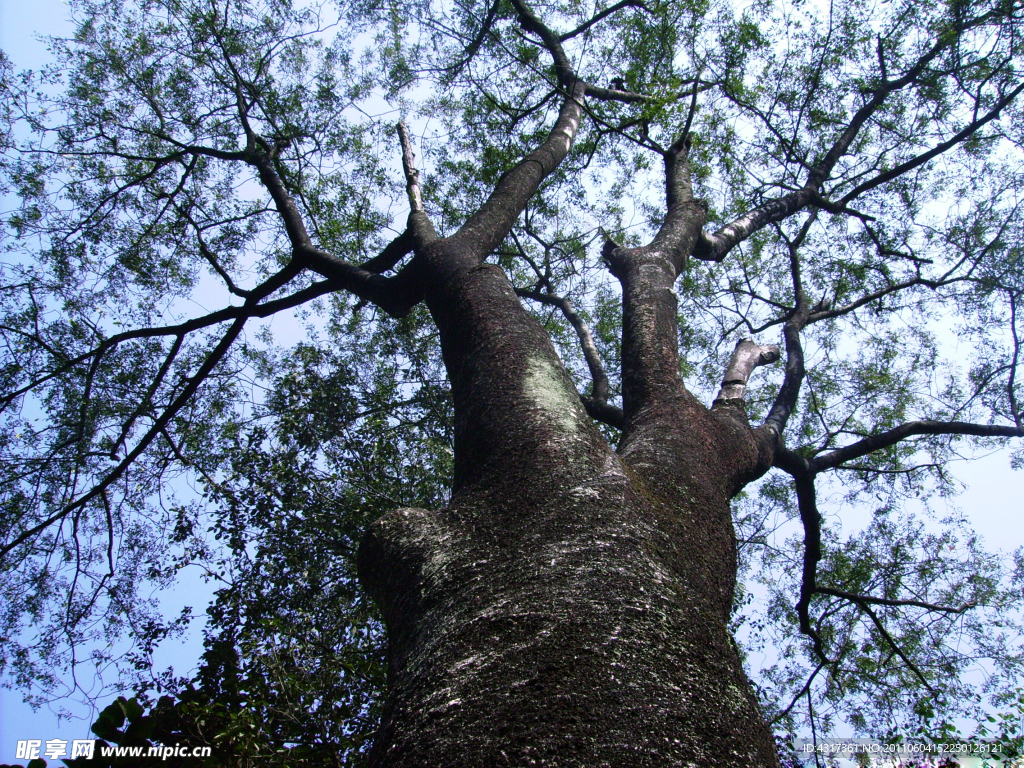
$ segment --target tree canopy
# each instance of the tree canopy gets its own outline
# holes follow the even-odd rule
[[[313,745],[356,765],[375,727],[383,678],[380,621],[356,578],[356,554],[364,529],[387,509],[444,506],[467,460],[455,454],[452,392],[416,258],[436,239],[459,237],[485,248],[548,334],[607,440],[618,440],[632,352],[622,353],[621,252],[672,240],[680,375],[705,405],[738,409],[772,439],[771,471],[733,501],[742,572],[733,625],[750,651],[773,649],[755,681],[766,716],[779,732],[846,722],[865,733],[907,732],[1019,704],[1024,555],[986,551],[966,520],[929,513],[927,501],[956,493],[953,459],[1024,436],[1022,205],[1024,181],[1020,3],[1015,0],[731,3],[724,0],[625,0],[614,4],[535,0],[302,3],[279,0],[73,0],[74,38],[52,41],[53,67],[22,74],[3,61],[3,238],[0,383],[0,672],[43,698],[67,679],[119,665],[146,690],[172,691],[200,712],[219,707],[218,733],[229,733],[243,710],[263,736],[238,751]],[[151,669],[153,647],[189,624],[192,615],[163,616],[154,592],[196,566],[217,585],[202,672],[190,683]],[[684,210],[706,222],[693,241],[676,238]]]

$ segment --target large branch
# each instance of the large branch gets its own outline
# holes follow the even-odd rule
[[[853,602],[857,604],[859,608],[869,616],[879,632],[896,653],[920,681],[927,690],[934,694],[937,693],[917,666],[906,654],[885,627],[881,620],[866,601],[855,599]]]
[[[565,35],[559,35],[545,25],[527,4],[522,0],[512,0],[512,4],[516,8],[521,25],[525,31],[532,32],[540,37],[543,45],[553,57],[559,86],[567,93],[575,93],[578,84],[584,89],[578,96],[590,96],[600,100],[630,103],[640,103],[654,101],[652,96],[621,90],[596,86],[580,80],[561,44],[565,40],[570,39],[609,15],[627,6],[647,8],[637,0],[629,0],[617,4],[606,11],[600,13],[584,25]]]
[[[102,357],[109,349],[132,339],[171,335],[178,339],[177,347],[185,334],[231,320],[230,326],[196,372],[184,382],[182,389],[154,420],[151,426],[124,459],[89,490],[46,519],[17,535],[0,549],[0,559],[27,540],[103,495],[112,484],[118,481],[158,435],[162,434],[175,415],[188,403],[228,351],[249,318],[266,317],[284,309],[297,306],[319,296],[345,287],[358,295],[362,292],[360,282],[376,288],[391,281],[335,258],[342,266],[337,270],[332,264],[330,271],[342,274],[343,286],[336,277],[309,286],[288,296],[261,304],[262,300],[281,288],[301,272],[302,267],[295,260],[251,291],[243,306],[231,307],[172,326],[136,329],[106,339],[99,347],[64,364],[57,370],[30,385],[4,398],[4,402],[9,402],[20,395],[87,360]],[[316,253],[325,258],[334,258],[320,252]],[[169,357],[164,367],[169,367]]]
[[[712,234],[703,232],[694,249],[693,256],[700,260],[721,261],[731,249],[768,224],[782,220],[820,198],[822,186],[829,177],[841,157],[846,153],[867,120],[878,110],[889,95],[915,82],[929,64],[950,42],[944,35],[901,77],[895,80],[885,80],[873,91],[872,96],[857,112],[826,154],[811,170],[803,188],[762,204]]]
[[[376,305],[394,317],[404,317],[422,298],[421,290],[413,268],[407,267],[393,277],[386,277],[350,263],[318,249],[311,247],[300,252],[301,260],[306,267],[326,278],[332,283],[334,290],[342,289]]]
[[[203,229],[195,220],[189,210],[176,205],[179,215],[187,221],[194,230],[200,252],[217,274],[221,277],[230,293],[243,298],[248,298],[249,292],[238,287],[228,272],[220,263],[216,255],[206,242],[202,233]]]
[[[815,591],[820,594],[824,594],[845,599],[852,602],[871,604],[893,607],[918,607],[929,611],[956,614],[961,614],[977,605],[972,602],[965,603],[958,607],[946,606],[916,600],[904,599],[889,599],[853,593],[828,587],[816,586]]]
[[[253,151],[249,156],[249,161],[256,169],[260,180],[271,196],[281,218],[293,250],[298,253],[313,247],[303,218],[294,200],[274,166],[274,158],[265,153]]]
[[[699,235],[706,220],[707,206],[705,202],[696,200],[693,193],[689,155],[691,143],[689,134],[684,132],[662,155],[665,168],[666,190],[666,217],[650,245],[651,249],[670,252],[677,274],[682,270],[688,257],[694,248],[694,237]]]
[[[864,295],[843,306],[827,309],[823,308],[810,314],[807,319],[808,324],[843,316],[852,312],[864,306],[894,293],[918,286],[927,287],[934,290],[941,286],[949,284],[953,280],[931,280],[920,277],[917,277],[898,282]]]
[[[602,101],[616,101],[624,103],[647,103],[656,101],[656,99],[650,95],[634,92],[602,87],[587,83],[585,85],[585,95],[592,98]]]
[[[232,306],[174,325],[141,328],[123,332],[102,340],[98,346],[91,350],[66,361],[56,368],[27,385],[0,398],[0,409],[28,392],[69,371],[87,361],[106,354],[109,350],[125,342],[136,339],[183,335],[228,321],[269,316],[283,309],[290,308],[337,289],[337,285],[328,281],[317,283],[288,296],[262,304],[256,304],[260,299],[281,287],[297,273],[298,269],[293,265],[277,273],[251,292],[250,300],[240,306]]]
[[[180,336],[229,321],[268,317],[280,311],[298,306],[318,297],[338,290],[337,282],[325,279],[289,295],[261,304],[246,305],[229,307],[174,325],[136,329],[111,336],[95,348],[67,361],[54,370],[37,379],[24,387],[4,395],[0,402],[0,407],[4,407],[23,395],[89,360],[105,355],[107,351],[125,342],[137,339],[170,336]]]
[[[743,399],[748,381],[755,367],[772,363],[780,359],[780,351],[777,345],[759,345],[751,339],[743,339],[737,343],[723,377],[721,388],[715,401],[734,401]]]
[[[821,516],[817,508],[813,473],[800,472],[794,476],[800,515],[805,532],[804,553],[800,597],[796,606],[801,631],[811,639],[815,653],[823,664],[830,664],[821,637],[810,621],[810,601],[815,594],[824,594],[850,601],[867,614],[886,641],[926,688],[933,689],[920,670],[906,654],[887,630],[879,617],[871,608],[871,604],[895,607],[908,606],[919,607],[933,611],[951,613],[963,613],[974,605],[969,603],[957,608],[942,606],[915,600],[892,600],[856,594],[817,585],[817,566],[822,557],[821,542]]]
[[[380,254],[359,267],[337,260],[353,270],[353,283],[346,284],[335,277],[314,283],[289,295],[262,303],[258,302],[282,287],[298,273],[299,268],[294,264],[282,270],[255,288],[245,291],[247,302],[239,306],[231,306],[173,325],[139,328],[113,335],[103,340],[92,350],[62,362],[58,367],[20,388],[0,397],[0,410],[32,390],[88,361],[103,357],[107,352],[123,343],[138,339],[172,336],[182,338],[187,334],[226,322],[268,317],[278,312],[298,306],[321,296],[346,288],[358,296],[362,291],[356,282],[374,283],[373,291],[383,293],[395,286],[401,287],[401,279],[380,277],[370,271],[391,265],[397,253],[405,254],[411,238],[406,231],[386,247]],[[399,309],[397,297],[390,301],[382,297],[384,303]],[[332,268],[328,267],[324,270],[330,272]]]
[[[445,68],[449,76],[454,77],[474,58],[491,30],[496,19],[500,4],[500,0],[494,0],[490,6],[477,35],[464,50],[462,58],[457,62]]]
[[[117,453],[125,443],[132,429],[139,418],[145,413],[159,389],[162,385],[181,349],[185,338],[184,333],[175,336],[170,349],[165,358],[160,368],[132,413],[122,424],[120,432],[111,449],[111,456],[116,459]],[[80,418],[80,425],[84,425],[86,421],[85,411],[89,404],[89,398],[83,398],[82,411]],[[79,443],[79,454],[84,442],[81,426],[78,437]]]
[[[403,258],[413,250],[414,241],[408,228],[389,243],[381,253],[361,264],[360,269],[378,274],[393,268]]]
[[[544,46],[552,56],[559,85],[565,92],[570,93],[575,91],[578,78],[561,43],[559,36],[544,23],[540,19],[524,0],[510,0],[517,12],[522,28],[539,36]]]
[[[602,254],[612,273],[622,285],[622,351],[621,360],[623,408],[628,424],[655,402],[680,402],[678,396],[684,389],[679,372],[678,307],[674,284],[706,219],[706,206],[693,198],[688,157],[689,137],[683,134],[663,154],[666,177],[666,216],[661,228],[648,245],[632,248],[617,245],[607,235]],[[662,429],[668,425],[665,421],[655,428]]]
[[[403,122],[398,122],[397,131],[402,149],[403,171],[407,181],[407,195],[410,206],[408,228],[412,236],[415,249],[422,249],[438,238],[436,231],[425,210],[423,203],[423,195],[419,172],[416,168],[414,152],[410,136],[407,128]]]
[[[186,380],[185,385],[174,399],[154,421],[152,425],[125,458],[88,491],[43,521],[19,534],[0,549],[0,561],[11,551],[50,526],[85,506],[94,499],[103,495],[108,488],[115,483],[148,447],[155,437],[159,435],[175,415],[187,404],[215,367],[223,358],[241,331],[248,317],[241,316],[235,320],[193,376]],[[283,280],[291,279],[298,271],[292,266],[288,266],[265,284],[275,286]],[[247,303],[258,301],[258,298],[250,298]]]
[[[187,380],[181,392],[154,421],[150,428],[123,460],[98,483],[85,493],[42,522],[16,536],[12,541],[0,548],[0,561],[11,551],[32,537],[81,508],[102,494],[121,477],[124,473],[148,447],[152,441],[191,398],[226,353],[243,328],[246,318],[239,318],[230,327],[194,375]]]
[[[816,217],[813,213],[804,223],[796,237],[787,243],[789,255],[791,276],[796,305],[784,325],[783,332],[787,354],[784,379],[762,428],[770,432],[776,447],[782,446],[782,436],[784,428],[797,405],[799,394],[805,374],[805,363],[801,335],[812,309],[803,284],[799,250]]]
[[[781,446],[775,450],[774,464],[793,476],[800,514],[805,536],[800,597],[796,606],[802,632],[811,638],[816,655],[826,664],[830,663],[825,653],[821,638],[810,621],[810,601],[815,594],[824,594],[853,602],[869,616],[894,650],[926,687],[930,684],[885,629],[879,618],[871,609],[871,605],[895,607],[916,607],[935,612],[960,614],[975,606],[971,602],[958,607],[944,606],[917,600],[880,598],[817,585],[817,566],[822,557],[821,542],[821,515],[817,508],[814,481],[816,475],[823,470],[893,444],[914,434],[968,434],[984,436],[1024,436],[1024,429],[1009,427],[948,422],[921,421],[909,423],[814,459],[808,459]]]
[[[653,255],[666,260],[673,282],[682,270],[706,219],[707,209],[706,203],[696,200],[693,193],[689,159],[690,135],[682,134],[668,149],[660,149],[665,167],[666,214],[658,231],[648,245],[640,248],[626,248],[618,245],[601,229],[605,242],[602,255],[612,271],[622,282],[625,278],[630,262]]]
[[[337,289],[347,290],[362,299],[372,302],[393,316],[402,317],[422,298],[412,270],[404,270],[394,277],[384,277],[319,249],[312,244],[301,213],[277,172],[271,155],[255,152],[249,155],[250,161],[257,170],[261,181],[272,197],[283,222],[297,263],[335,282]]]
[[[800,190],[770,201],[754,209],[713,233],[702,232],[693,250],[693,257],[700,260],[717,262],[723,260],[731,249],[768,224],[782,220],[808,205],[814,198],[816,190],[806,187]]]
[[[815,653],[823,663],[829,663],[824,647],[822,639],[812,624],[810,618],[810,601],[816,591],[817,566],[822,557],[821,544],[821,516],[816,504],[816,493],[813,474],[802,472],[794,476],[799,512],[805,535],[800,596],[796,606],[801,631],[812,640]]]
[[[564,99],[556,122],[544,142],[502,176],[492,193],[481,207],[472,214],[451,240],[457,240],[481,261],[498,248],[545,177],[557,168],[567,155],[577,134],[582,116],[582,104],[587,85],[577,78],[556,35],[544,25],[523,0],[512,0],[524,29],[538,34],[553,57]]]
[[[640,0],[619,0],[621,1],[596,14],[588,20],[570,32],[562,34],[558,38],[560,42],[564,42],[575,37],[584,32],[598,22],[622,9],[629,8],[636,8],[641,9],[650,13],[646,5]]]
[[[816,216],[816,212],[809,217],[793,240],[789,240],[780,228],[780,234],[788,246],[796,306],[786,314],[783,329],[787,352],[786,374],[783,383],[763,427],[772,431],[778,441],[790,416],[796,408],[801,385],[805,374],[801,332],[808,324],[841,316],[855,311],[859,308],[897,292],[918,287],[926,287],[933,290],[967,279],[963,276],[953,276],[962,264],[963,260],[935,279],[931,279],[920,276],[897,282],[866,294],[842,307],[830,308],[824,300],[812,307],[803,288],[799,255],[799,249]],[[985,248],[982,253],[991,248],[1001,235],[1006,225],[1005,221],[999,232]],[[762,330],[779,321],[774,321],[757,330]]]
[[[920,166],[969,138],[985,125],[999,117],[1000,113],[1024,91],[1024,82],[996,103],[995,107],[982,117],[973,121],[952,137],[929,150],[861,184],[844,196],[838,204],[844,207],[864,192],[890,181]]]
[[[503,176],[486,202],[471,216],[453,238],[464,242],[481,260],[498,248],[529,199],[534,195],[544,178],[562,163],[578,132],[583,114],[583,102],[586,95],[625,101],[644,101],[648,98],[640,94],[595,87],[581,80],[573,68],[559,38],[523,0],[511,0],[524,31],[537,35],[553,59],[559,88],[564,95],[558,118],[544,143]]]
[[[814,680],[821,671],[829,663],[825,661],[821,661],[807,679],[802,687],[792,698],[789,705],[773,718],[769,721],[769,725],[773,726],[784,719],[793,709],[801,697],[807,695]]]
[[[848,461],[854,460],[873,452],[890,447],[909,437],[923,435],[966,435],[984,437],[1024,437],[1024,428],[1015,426],[987,425],[959,422],[948,422],[929,420],[920,420],[906,423],[881,433],[867,437],[857,442],[811,459],[810,464],[814,472],[836,467]]]

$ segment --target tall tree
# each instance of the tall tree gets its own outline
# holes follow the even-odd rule
[[[571,2],[355,3],[338,10],[283,2],[78,2],[76,38],[53,43],[58,65],[35,80],[6,72],[5,191],[21,202],[8,217],[3,289],[3,608],[4,664],[28,683],[68,649],[124,630],[142,642],[136,661],[189,616],[168,623],[141,590],[210,555],[204,502],[173,491],[172,478],[185,472],[222,503],[215,531],[251,568],[220,596],[215,621],[249,627],[282,596],[317,628],[327,599],[364,612],[351,567],[380,609],[387,631],[387,693],[370,755],[371,765],[778,765],[763,707],[785,724],[799,699],[875,693],[918,716],[941,684],[937,707],[955,712],[969,697],[952,679],[976,657],[990,658],[990,688],[1003,694],[1021,662],[1012,636],[984,632],[990,616],[1020,600],[997,564],[951,534],[924,533],[896,511],[900,500],[949,486],[946,466],[961,442],[1021,437],[1019,187],[1021,178],[1019,4],[1011,1],[804,5],[621,2],[601,8]],[[729,630],[737,595],[737,544],[732,505],[739,496],[745,545],[767,542],[755,523],[774,511],[799,517],[804,535],[798,556],[767,550],[766,564],[800,575],[776,616],[799,627],[808,674],[779,671],[775,699],[758,703]],[[824,526],[816,495],[827,484],[881,502],[863,536],[840,541]],[[243,333],[248,323],[299,307],[326,320],[288,356]],[[283,649],[272,665],[337,653],[355,630]],[[365,720],[368,704],[338,691],[306,705]],[[268,543],[306,536],[318,558],[302,569]],[[340,678],[371,674],[357,663],[325,666]],[[339,495],[319,502],[308,478],[318,478]],[[409,213],[390,235],[397,197]],[[449,491],[430,476],[451,463]],[[438,348],[450,389],[438,383]]]

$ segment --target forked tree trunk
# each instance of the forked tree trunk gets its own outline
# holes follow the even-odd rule
[[[370,529],[360,554],[362,580],[383,609],[389,638],[389,693],[370,762],[375,766],[489,768],[493,766],[775,766],[776,752],[727,629],[737,570],[729,498],[765,463],[741,413],[728,404],[709,412],[679,384],[673,296],[663,295],[676,276],[655,251],[620,252],[614,270],[624,285],[624,389],[626,426],[618,453],[608,446],[590,419],[543,329],[524,311],[502,271],[459,253],[458,243],[438,241],[418,257],[427,280],[426,301],[440,329],[444,358],[451,379],[456,415],[455,489],[451,508],[440,510],[403,509],[387,515]]]

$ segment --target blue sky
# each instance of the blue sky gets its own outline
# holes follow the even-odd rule
[[[17,67],[37,69],[49,59],[46,45],[37,38],[41,35],[67,35],[73,30],[68,20],[68,5],[61,0],[0,0],[0,45]],[[92,719],[90,709],[81,703],[67,702],[62,706],[79,715],[79,719],[59,722],[55,712],[45,708],[35,711],[23,702],[20,692],[0,688],[0,764],[15,762],[17,740],[61,738],[67,740],[92,737],[89,730]],[[161,653],[161,665],[172,665],[179,671],[186,672],[193,666],[202,649],[198,631],[187,642],[170,642]],[[163,602],[169,612],[178,612],[186,596],[195,599],[196,593],[213,592],[195,577],[187,587],[165,597]],[[195,613],[202,615],[206,605],[194,605]]]

